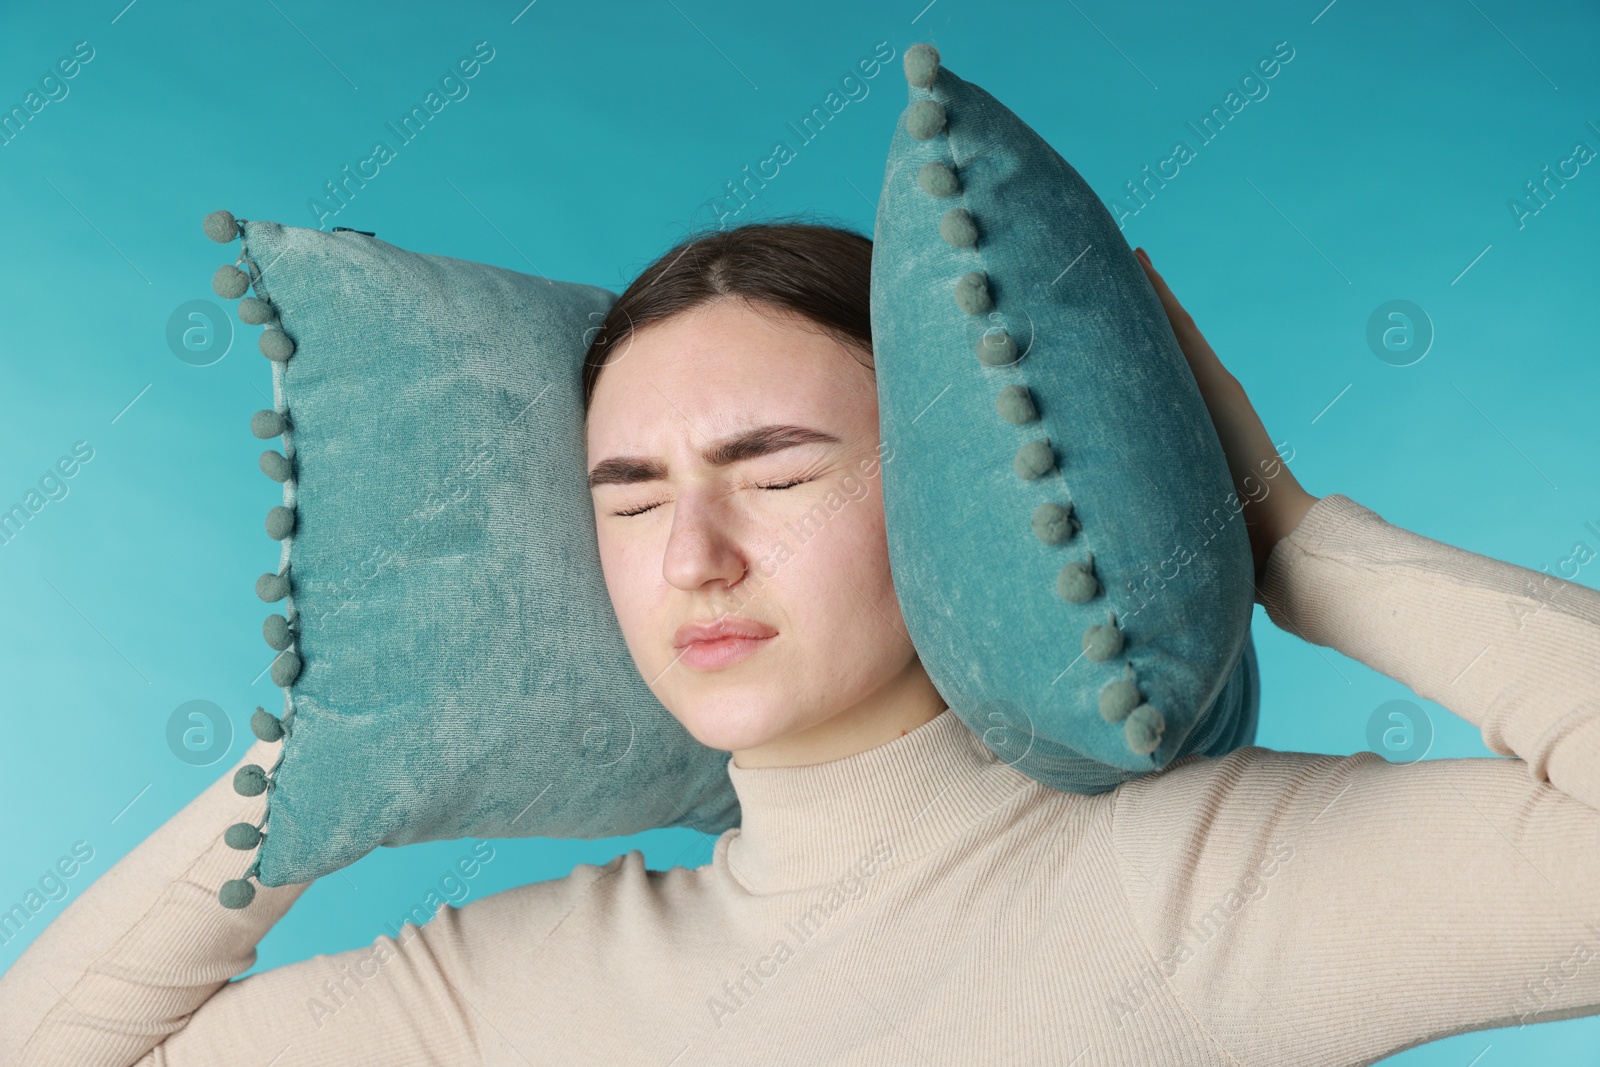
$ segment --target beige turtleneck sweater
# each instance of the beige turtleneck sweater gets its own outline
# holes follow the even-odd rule
[[[455,907],[359,948],[228,981],[254,964],[256,943],[306,887],[267,888],[242,912],[220,908],[216,890],[239,871],[239,855],[221,841],[229,823],[259,819],[263,798],[239,798],[226,773],[65,908],[0,980],[0,1064],[60,1067],[336,1067],[421,1065],[980,1064],[1359,1064],[1456,1032],[1600,1013],[1600,592],[1418,536],[1339,494],[1320,499],[1270,557],[1259,599],[1277,626],[1364,662],[1477,725],[1489,749],[1507,756],[1391,764],[1373,753],[1333,756],[1244,748],[1221,758],[1194,756],[1098,797],[1056,793],[995,759],[952,711],[883,746],[815,766],[729,770],[744,813],[701,869],[646,870],[640,851]],[[240,761],[271,765],[273,745],[257,742]]]

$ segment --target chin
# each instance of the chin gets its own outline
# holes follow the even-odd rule
[[[793,731],[795,727],[790,721],[791,710],[778,707],[771,694],[732,689],[726,691],[677,697],[667,704],[668,709],[697,741],[711,748],[730,752],[752,749]]]

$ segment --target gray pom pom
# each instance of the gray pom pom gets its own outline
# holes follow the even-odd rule
[[[1067,601],[1073,603],[1083,603],[1093,598],[1100,588],[1093,572],[1093,554],[1089,553],[1087,560],[1071,562],[1065,565],[1059,573],[1056,584],[1058,593]]]
[[[924,191],[933,196],[942,198],[957,195],[961,190],[961,185],[955,173],[943,163],[938,161],[931,161],[924,164],[919,172],[918,179],[919,184]]]
[[[1069,540],[1079,527],[1070,505],[1064,506],[1050,501],[1038,506],[1032,515],[1031,524],[1033,531],[1040,541],[1046,544],[1059,544]]]
[[[1154,752],[1159,745],[1165,726],[1164,717],[1159,710],[1147,704],[1141,704],[1130,713],[1125,724],[1125,736],[1130,750],[1137,754],[1148,755]]]
[[[1048,439],[1040,439],[1026,444],[1019,449],[1014,460],[1014,469],[1020,477],[1031,480],[1042,477],[1050,472],[1055,467],[1054,456]]]
[[[208,214],[203,220],[203,229],[207,237],[219,243],[226,243],[236,238],[239,233],[239,227],[235,218],[228,210],[219,210]]]
[[[251,325],[262,325],[272,320],[273,310],[269,302],[261,298],[252,296],[243,298],[240,303],[237,312],[241,322]]]
[[[970,213],[965,208],[954,208],[947,212],[940,221],[940,236],[953,247],[964,248],[975,247],[977,242],[977,229]]]
[[[968,272],[958,279],[955,288],[955,299],[960,309],[969,314],[980,315],[986,313],[994,306],[989,290],[986,273],[980,272]]]
[[[228,299],[240,298],[249,288],[249,279],[247,274],[233,265],[222,265],[213,275],[213,288],[218,295]]]
[[[262,409],[253,414],[251,421],[251,430],[254,436],[261,439],[268,439],[282,435],[288,427],[288,422],[284,415],[274,410],[268,409]]]
[[[262,838],[260,831],[252,824],[241,822],[230,825],[225,832],[224,839],[229,847],[240,850],[248,850],[253,849],[258,845]]]
[[[269,328],[262,333],[258,342],[258,346],[265,357],[276,362],[283,362],[288,360],[295,350],[295,345],[291,338],[281,330]]]
[[[287,597],[290,591],[290,582],[286,575],[268,573],[258,577],[256,584],[256,591],[259,598],[268,603],[279,601]]]
[[[292,685],[301,672],[302,663],[299,656],[291,651],[283,651],[273,662],[271,668],[271,675],[273,683],[281,687],[288,687]]]
[[[932,85],[939,68],[939,52],[932,46],[925,43],[917,43],[908,48],[903,59],[905,73],[909,84],[921,88],[928,88]]]
[[[293,633],[286,617],[281,614],[272,614],[265,619],[263,625],[263,635],[266,642],[271,648],[277,651],[284,651],[291,646],[293,639]]]
[[[243,909],[251,903],[255,894],[255,887],[247,879],[234,879],[224,882],[219,891],[219,901],[224,907],[235,910]]]
[[[273,742],[280,740],[286,732],[281,721],[275,716],[258,706],[252,716],[251,721],[252,732],[262,741]]]
[[[234,775],[233,782],[236,792],[244,796],[256,796],[266,791],[267,785],[267,777],[263,768],[255,764],[246,764],[238,769]]]
[[[1017,425],[1027,424],[1037,420],[1038,415],[1030,390],[1025,386],[1017,384],[1004,386],[996,401],[998,412],[1010,422]]]
[[[986,366],[1006,366],[1014,364],[1018,359],[1016,343],[1004,329],[991,328],[981,335],[977,347],[977,353],[980,360]]]
[[[276,482],[282,483],[287,481],[292,473],[292,468],[289,460],[282,454],[274,450],[269,449],[261,453],[259,460],[259,466],[263,473]]]
[[[270,509],[267,515],[265,525],[269,536],[275,540],[282,540],[290,535],[295,525],[295,510],[290,507],[279,505]]]
[[[1091,626],[1084,633],[1082,641],[1085,656],[1092,661],[1103,662],[1117,655],[1123,648],[1123,635],[1116,625],[1114,613],[1108,613],[1109,619],[1108,623]]]
[[[1122,722],[1141,701],[1141,697],[1134,681],[1128,677],[1112,681],[1100,689],[1098,700],[1100,713],[1105,721],[1112,723]]]
[[[945,131],[947,117],[943,105],[936,100],[930,99],[923,99],[911,105],[906,112],[906,122],[907,130],[913,138],[925,141]]]

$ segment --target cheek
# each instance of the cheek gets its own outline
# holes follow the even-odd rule
[[[881,498],[870,492],[855,499],[836,497],[843,505],[831,512],[821,503],[810,513],[814,517],[810,528],[801,527],[798,520],[790,523],[791,536],[781,530],[790,546],[790,558],[785,562],[765,566],[765,571],[777,570],[773,580],[795,613],[809,615],[807,629],[834,646],[846,646],[862,640],[878,643],[878,631],[891,638],[895,627],[902,628],[892,582]]]
[[[865,593],[870,589],[880,591],[893,587],[890,572],[885,518],[880,486],[874,479],[861,487],[854,498],[848,498],[833,520],[838,527],[838,552],[848,558],[858,588]]]
[[[851,507],[859,509],[859,516],[849,529],[849,543],[845,549],[851,556],[852,580],[859,594],[849,589],[851,597],[864,613],[863,626],[872,628],[871,644],[882,649],[909,645],[909,639],[894,585],[889,555],[885,518],[878,485],[873,483],[870,494]]]
[[[648,574],[642,572],[643,558],[638,546],[623,538],[601,535],[598,540],[601,566],[606,588],[625,639],[630,647],[634,646],[638,637],[648,629],[649,620],[645,597],[650,584]]]

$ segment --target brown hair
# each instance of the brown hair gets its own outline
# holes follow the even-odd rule
[[[598,376],[611,357],[636,331],[677,314],[723,299],[741,299],[757,311],[774,309],[799,315],[847,346],[871,353],[870,302],[871,240],[853,230],[831,225],[781,219],[692,234],[652,262],[621,294],[600,325],[584,357],[582,390],[585,422]]]

